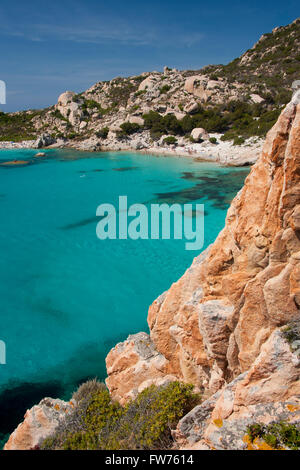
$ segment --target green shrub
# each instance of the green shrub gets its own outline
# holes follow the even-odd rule
[[[70,133],[66,136],[66,137],[71,140],[76,138],[77,136],[78,138],[78,134],[76,132],[72,132]]]
[[[87,388],[87,394],[85,398],[80,391],[80,399],[77,405],[71,414],[66,415],[65,419],[61,422],[57,430],[54,435],[44,440],[41,446],[42,450],[55,450],[59,449],[70,450],[80,450],[95,449],[100,446],[99,439],[99,434],[103,427],[109,423],[113,425],[123,412],[123,410],[119,403],[112,401],[108,391],[104,384],[97,384],[93,383],[91,387],[90,384],[84,384],[80,387]],[[98,390],[90,393],[92,388],[98,388]]]
[[[86,397],[82,396],[74,411],[65,418],[54,435],[44,440],[40,448],[44,450],[64,449],[69,450],[124,450],[169,448],[172,444],[171,430],[177,425],[179,419],[199,403],[200,397],[193,393],[193,386],[177,382],[173,382],[167,385],[157,387],[153,385],[145,390],[123,408],[116,402],[112,401],[107,390],[102,388]],[[89,384],[86,391],[90,391]],[[96,385],[93,383],[92,388]]]
[[[233,145],[240,145],[244,143],[245,141],[246,140],[242,137],[235,137],[233,143]]]
[[[166,94],[171,88],[171,86],[166,84],[165,86],[164,84],[164,86],[160,88],[160,93],[162,94]]]
[[[99,112],[99,114],[103,115],[107,114],[110,110],[111,109],[106,109],[102,108],[101,104],[94,100],[90,99],[85,99],[81,106],[82,110],[85,115],[89,115],[88,110],[93,110]]]
[[[33,124],[33,119],[38,116],[42,117],[43,113],[42,111],[29,111],[12,114],[6,113],[0,111],[0,141],[13,141],[32,140],[36,138],[36,131]]]
[[[268,425],[257,423],[253,424],[247,427],[247,432],[251,442],[252,442],[257,438],[263,439],[268,445],[275,449],[286,447],[293,450],[300,450],[300,431],[299,426],[282,421],[277,423],[271,423]]]
[[[209,138],[210,143],[215,144],[217,143],[217,139],[214,137],[210,137],[212,138]]]
[[[282,332],[285,338],[289,344],[292,351],[293,353],[294,351],[293,343],[296,341],[300,341],[300,327],[299,322],[295,321],[297,322],[292,322],[285,326],[282,330]]]
[[[54,117],[61,120],[66,121],[68,120],[61,114],[61,113],[58,109],[54,109],[56,110],[51,113],[53,117]]]
[[[137,91],[134,95],[136,97],[142,96],[142,95],[146,93],[146,90],[141,90]]]
[[[94,134],[99,138],[101,138],[106,139],[108,135],[109,131],[109,128],[107,127],[105,127],[101,129]]]
[[[77,390],[73,393],[72,399],[73,399],[78,403],[83,399],[85,399],[98,392],[99,391],[105,391],[107,390],[105,384],[103,383],[98,382],[96,378],[95,379],[89,380],[86,382],[80,385]]]
[[[165,144],[170,145],[174,144],[175,146],[177,143],[177,139],[173,136],[169,136],[165,138],[164,137],[163,141]]]
[[[118,133],[120,137],[121,136],[128,136],[138,132],[142,129],[142,128],[143,127],[136,123],[124,122],[126,123],[121,124],[120,127],[123,130]]]

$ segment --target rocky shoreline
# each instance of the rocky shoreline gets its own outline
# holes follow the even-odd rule
[[[76,142],[69,140],[59,139],[53,142],[50,137],[46,135],[42,135],[36,140],[16,142],[0,142],[0,150],[9,149],[52,149],[50,148],[71,149],[92,152],[129,151],[157,155],[190,157],[200,161],[207,161],[217,163],[224,166],[238,166],[251,165],[255,163],[261,151],[263,144],[263,139],[254,138],[250,138],[240,145],[235,145],[230,141],[223,142],[221,139],[222,134],[211,134],[211,138],[215,138],[215,144],[207,140],[200,143],[187,142],[184,138],[178,139],[177,145],[165,145],[163,142],[164,136],[157,142],[153,143],[145,131],[134,138],[128,138],[123,141],[112,139],[105,145],[101,145],[96,137]]]

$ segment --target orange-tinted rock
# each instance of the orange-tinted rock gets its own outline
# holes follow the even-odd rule
[[[279,421],[283,420],[292,423],[299,423],[300,415],[300,352],[293,352],[282,331],[277,328],[263,346],[259,355],[249,370],[239,376],[211,398],[194,409],[180,421],[174,436],[180,448],[196,448],[204,443],[211,449],[248,449],[246,437],[247,426],[254,423],[268,424],[274,421]],[[253,450],[257,449],[254,445]]]
[[[30,162],[27,160],[14,160],[10,161],[4,162],[0,164],[2,166],[21,166],[28,165]]]
[[[111,350],[106,359],[106,364],[108,373],[108,377],[106,383],[113,398],[116,399],[122,403],[126,402],[129,398],[133,398],[144,388],[144,382],[147,382],[148,386],[152,383],[157,383],[158,380],[164,379],[168,371],[168,361],[159,353],[155,349],[155,347],[149,336],[145,333],[137,333],[139,334],[129,336],[127,340],[123,343],[119,343],[116,347]],[[120,389],[120,381],[123,385]]]
[[[149,309],[148,322],[155,349],[166,361],[161,373],[171,374],[186,382],[192,382],[207,395],[215,392],[243,372],[251,367],[274,329],[300,317],[300,238],[299,234],[300,208],[300,92],[298,91],[267,136],[261,157],[251,170],[243,188],[234,199],[228,211],[225,227],[212,246],[196,258],[183,277],[171,286]],[[107,384],[116,396],[122,397],[129,392],[128,383],[123,380],[128,370],[136,388],[147,379],[151,379],[151,366],[144,370],[140,377],[133,368],[132,357],[122,358],[122,351],[118,351],[114,360],[115,365],[122,360],[122,374],[110,362]]]
[[[37,405],[26,411],[23,422],[21,423],[11,435],[8,441],[4,447],[4,450],[28,450],[36,448],[41,442],[44,439],[51,435],[55,430],[65,414],[71,411],[73,407],[72,403],[67,403],[58,399],[45,398]]]

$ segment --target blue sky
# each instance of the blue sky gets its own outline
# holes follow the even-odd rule
[[[138,74],[144,71],[161,70],[164,65],[181,69],[197,69],[210,63],[226,63],[238,56],[253,45],[262,33],[271,31],[275,26],[287,24],[300,15],[298,0],[233,1],[215,0],[211,2],[199,0],[153,0],[149,1],[135,0],[116,0],[112,1],[92,0],[28,0],[0,0],[0,79],[7,83],[7,105],[0,105],[3,111],[45,107],[56,102],[59,94],[66,90],[83,91],[99,80],[108,80],[114,77]]]

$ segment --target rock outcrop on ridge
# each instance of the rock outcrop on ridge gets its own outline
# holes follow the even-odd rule
[[[267,421],[287,415],[299,421],[300,375],[300,339],[296,334],[291,347],[284,331],[300,321],[300,91],[297,91],[267,136],[261,156],[246,180],[243,188],[234,199],[228,212],[225,227],[216,240],[206,251],[196,258],[183,277],[153,303],[149,310],[148,321],[151,337],[146,337],[152,356],[140,354],[138,344],[140,336],[131,337],[111,351],[106,360],[108,373],[107,384],[113,397],[125,401],[150,383],[167,376],[195,384],[207,399],[199,408],[200,417],[206,413],[207,426],[197,434],[199,424],[195,409],[179,423],[179,433],[190,442],[201,442],[203,438],[214,448],[228,448],[230,441],[225,435],[223,445],[217,445],[224,432],[231,434],[237,429],[245,429],[245,423],[258,416]],[[239,447],[243,439],[239,435],[231,445]],[[227,427],[215,425],[226,419]]]

